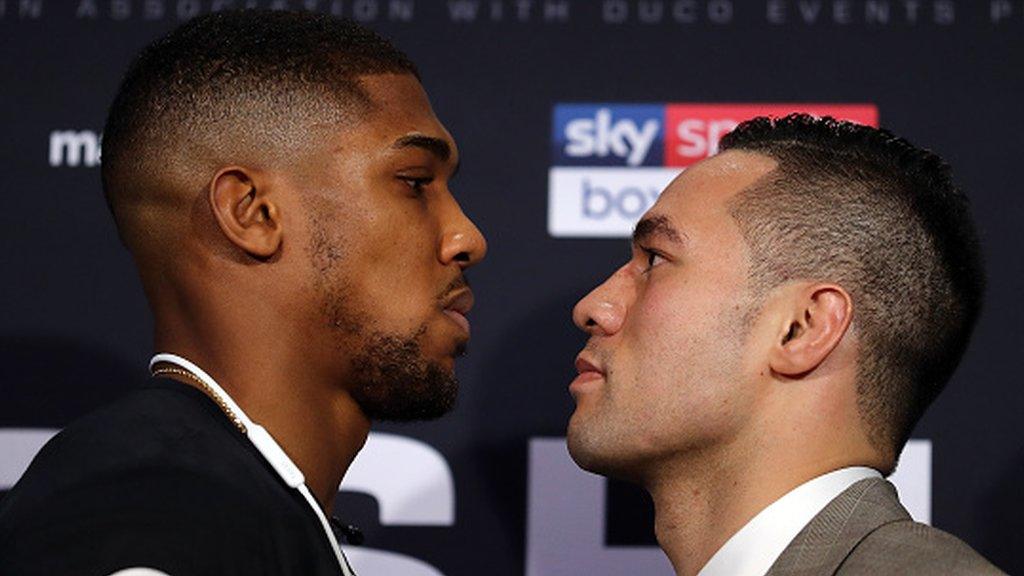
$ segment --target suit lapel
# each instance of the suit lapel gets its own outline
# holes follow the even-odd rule
[[[899,502],[894,486],[885,480],[873,478],[856,482],[834,499],[798,534],[773,565],[765,576],[793,576],[833,574],[858,543],[879,527],[892,522],[911,519],[909,515]]]

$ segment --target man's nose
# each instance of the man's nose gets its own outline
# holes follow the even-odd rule
[[[482,260],[487,253],[487,242],[480,230],[463,212],[461,208],[453,198],[451,203],[448,222],[444,228],[442,234],[439,258],[443,264],[456,263],[463,269],[469,268]]]
[[[597,287],[577,303],[573,310],[573,320],[578,327],[592,336],[608,336],[616,333],[622,328],[630,298],[631,290],[625,266],[614,273],[603,283]]]

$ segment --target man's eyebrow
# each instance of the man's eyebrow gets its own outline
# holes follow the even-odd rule
[[[424,149],[435,156],[443,162],[447,162],[451,157],[453,152],[451,147],[447,141],[443,139],[431,136],[420,134],[411,134],[399,138],[392,144],[391,149],[403,149],[412,147]],[[453,178],[458,172],[462,162],[457,162],[453,168],[450,177]]]
[[[634,229],[633,236],[633,244],[639,244],[644,243],[657,235],[663,237],[672,242],[682,244],[684,240],[685,235],[679,232],[672,224],[670,219],[664,215],[656,215],[646,217],[639,221]]]
[[[451,157],[452,153],[451,147],[446,140],[436,137],[419,134],[411,134],[398,138],[392,145],[392,149],[401,149],[413,147],[423,149],[436,156],[443,161],[447,161]]]

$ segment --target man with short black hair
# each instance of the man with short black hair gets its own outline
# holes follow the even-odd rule
[[[575,363],[579,374],[569,387],[577,403],[567,431],[570,454],[584,469],[641,483],[654,497],[657,539],[679,575],[909,574],[997,574],[1001,573],[964,543],[939,530],[913,522],[886,480],[918,419],[948,381],[964,351],[981,307],[985,273],[966,198],[952,183],[948,166],[938,157],[882,130],[800,114],[780,119],[758,118],[744,123],[722,140],[720,153],[680,174],[635,228],[632,259],[576,305],[573,320],[591,337]]]
[[[372,421],[434,419],[451,409],[458,391],[453,366],[469,339],[467,315],[474,301],[463,272],[484,258],[487,243],[448,189],[459,162],[454,140],[435,116],[412,63],[384,39],[351,22],[308,13],[241,11],[198,17],[145,49],[129,70],[111,108],[104,134],[103,183],[121,238],[133,256],[154,315],[156,356],[151,361],[153,385],[72,425],[46,445],[0,507],[0,572],[6,576],[94,574],[352,574],[337,541],[354,533],[329,521],[339,483],[366,439]]]

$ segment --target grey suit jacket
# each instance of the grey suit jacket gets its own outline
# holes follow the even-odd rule
[[[854,484],[829,503],[794,539],[765,576],[872,575],[898,574],[903,575],[1000,575],[1004,574],[966,544],[950,534],[914,521],[900,503],[894,486],[885,480],[875,478],[862,480]]]

